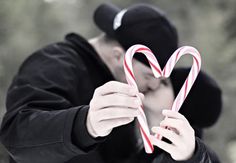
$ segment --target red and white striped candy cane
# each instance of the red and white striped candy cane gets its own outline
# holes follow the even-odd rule
[[[168,77],[169,77],[175,65],[180,58],[182,56],[186,54],[191,54],[193,57],[193,64],[188,77],[185,82],[175,100],[172,107],[172,110],[178,111],[181,106],[182,105],[194,82],[200,70],[201,64],[201,57],[199,53],[195,48],[187,46],[182,47],[176,50],[170,58],[167,63],[163,71],[161,69],[158,62],[155,57],[151,50],[147,47],[143,45],[135,45],[131,47],[127,50],[127,51],[124,58],[124,69],[126,76],[127,81],[129,85],[133,86],[138,90],[132,66],[132,59],[135,53],[143,53],[146,57],[147,58],[152,70],[155,77],[158,78],[162,76],[167,78]],[[141,114],[137,117],[141,134],[146,152],[148,153],[152,153],[154,149],[152,144],[149,138],[150,137],[150,133],[145,114],[143,108],[144,107],[140,105],[139,110]]]
[[[167,62],[165,67],[164,67],[162,76],[166,77],[167,79],[170,75],[174,67],[180,58],[184,55],[189,54],[193,56],[193,63],[190,71],[188,76],[185,81],[176,98],[172,106],[172,110],[175,111],[179,111],[190,90],[196,79],[200,70],[201,66],[201,58],[200,54],[195,48],[188,46],[183,46],[176,50]]]
[[[132,62],[133,55],[137,52],[144,53],[147,58],[151,66],[151,68],[155,77],[158,78],[162,75],[160,67],[155,57],[152,53],[150,49],[144,46],[140,45],[134,45],[128,49],[125,55],[124,62],[124,69],[126,76],[126,77],[128,84],[133,86],[138,89],[135,79],[133,71]],[[149,138],[150,137],[150,133],[146,118],[142,105],[139,108],[140,113],[141,113],[137,118],[139,122],[139,126],[145,149],[146,152],[148,153],[152,153],[154,149],[152,144]]]

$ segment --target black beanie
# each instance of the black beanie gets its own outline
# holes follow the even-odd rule
[[[155,55],[161,67],[163,68],[169,58],[172,54],[177,48],[178,42],[178,38],[176,28],[172,24],[166,17],[160,9],[151,5],[145,4],[137,4],[130,7],[122,10],[116,6],[106,3],[99,6],[94,13],[94,20],[97,26],[104,32],[109,36],[117,40],[123,47],[126,51],[130,47],[135,44],[141,44],[146,46],[150,48]],[[134,57],[148,66],[148,63],[144,55],[140,55],[136,54]]]
[[[202,71],[201,70],[198,76],[185,101],[180,109],[180,113],[184,115],[189,121],[191,124],[200,127],[208,127],[214,124],[218,119],[221,112],[222,106],[222,95],[220,87],[217,84],[215,80],[208,75]],[[177,68],[175,69],[174,69],[170,77],[171,81],[173,85],[175,96],[177,96],[177,94],[181,88],[190,71],[190,68]]]

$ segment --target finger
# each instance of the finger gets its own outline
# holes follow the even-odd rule
[[[159,134],[157,133],[158,131],[158,127],[155,126],[151,128],[152,132],[154,132],[155,134]]]
[[[176,111],[168,110],[163,110],[162,113],[163,115],[169,118],[180,119],[187,121],[185,120],[187,120],[183,115]]]
[[[102,86],[96,89],[95,91],[95,95],[103,96],[104,95],[115,93],[119,93],[124,94],[130,96],[136,96],[134,95],[138,94],[138,90],[134,87],[127,84],[115,81],[111,81],[109,82],[108,82]]]
[[[125,96],[117,93],[115,94],[111,94],[104,96],[97,97],[96,101],[93,101],[96,106],[97,109],[107,108],[108,107],[121,107],[132,108],[136,109],[142,105],[137,97]]]
[[[138,116],[139,114],[138,108],[137,110],[133,109],[117,107],[113,107],[111,108],[107,108],[100,110],[96,112],[96,115],[99,119],[99,121],[110,120],[110,119],[125,118],[133,118]]]
[[[104,130],[110,130],[116,127],[117,127],[128,124],[129,123],[133,121],[135,119],[133,118],[119,118],[117,119],[112,119],[106,120],[101,122],[101,126],[103,126]]]
[[[159,127],[153,127],[152,130],[154,133],[161,135],[161,136],[166,138],[172,142],[172,143],[176,145],[179,144],[180,140],[179,134],[178,136],[175,132],[174,132],[168,129],[163,128]]]
[[[140,98],[142,102],[145,98],[145,97],[143,93],[138,93],[139,98],[140,96]]]
[[[152,135],[150,135],[150,139],[153,145],[154,145],[162,149],[170,154],[172,154],[174,152],[175,148],[176,147],[172,144],[170,144],[161,140],[158,139]]]
[[[186,128],[188,128],[189,124],[188,126],[187,122],[179,119],[167,118],[165,118],[162,122],[161,120],[160,126],[165,128],[165,127],[169,128],[173,128],[177,130],[177,132],[181,135],[185,130],[186,132]]]

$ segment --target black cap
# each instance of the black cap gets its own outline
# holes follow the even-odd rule
[[[218,119],[220,115],[222,107],[222,95],[220,87],[218,85],[215,80],[204,72],[202,71],[201,70],[187,97],[185,101],[180,109],[180,113],[181,113],[188,119],[191,124],[196,126],[203,127],[208,127],[214,124]],[[170,77],[172,82],[175,94],[175,96],[177,95],[189,73],[190,69],[191,68],[178,68],[174,69]]]
[[[160,9],[151,5],[145,4],[137,4],[130,7],[122,10],[116,6],[106,3],[99,6],[94,13],[94,20],[97,26],[104,32],[109,36],[117,40],[123,47],[126,51],[130,47],[135,44],[142,44],[148,47],[152,50],[156,57],[159,62],[160,66],[163,68],[169,58],[173,52],[177,49],[178,45],[178,38],[176,28],[172,24],[166,17]],[[147,61],[143,55],[135,55],[135,58],[148,65]]]

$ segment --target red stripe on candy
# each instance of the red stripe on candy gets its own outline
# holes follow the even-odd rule
[[[184,96],[184,100],[186,97],[187,90],[188,84],[188,78],[186,80],[185,89]]]
[[[151,149],[152,153],[154,150],[154,148],[150,140],[143,129],[141,125],[139,124],[140,129],[144,136],[145,140],[146,140],[148,145]]]
[[[149,63],[160,75],[161,73],[161,72],[159,68],[155,66],[152,62],[149,61]]]
[[[128,67],[127,63],[125,59],[124,62],[126,68],[133,79],[135,80],[134,74],[132,72],[129,68],[129,65]]]
[[[145,50],[152,53],[150,49],[143,47],[139,48],[135,51],[137,52]]]

